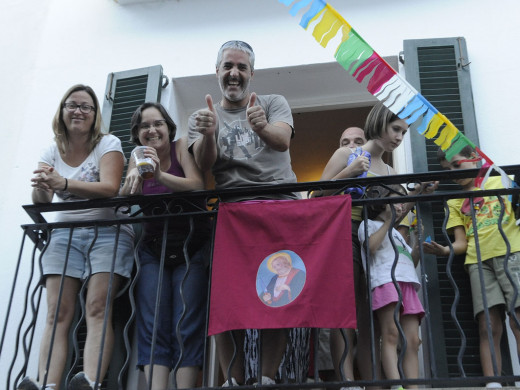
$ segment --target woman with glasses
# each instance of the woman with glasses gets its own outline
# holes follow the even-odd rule
[[[143,236],[138,251],[138,270],[136,288],[136,319],[138,339],[138,367],[144,370],[149,388],[153,390],[168,390],[170,370],[175,369],[176,388],[191,388],[196,386],[199,370],[203,366],[208,275],[207,258],[204,251],[207,240],[207,223],[194,217],[193,229],[189,238],[190,226],[189,220],[178,215],[168,220],[167,242],[162,246],[164,220],[145,223]],[[134,112],[131,122],[131,139],[136,145],[145,146],[144,156],[152,160],[155,166],[152,179],[145,180],[140,175],[133,157],[130,161],[127,176],[121,191],[121,195],[142,194],[160,194],[204,189],[203,177],[187,147],[187,137],[182,137],[174,141],[177,127],[164,107],[158,103],[144,103]],[[182,207],[183,211],[205,211],[205,204],[188,204],[177,198],[168,203],[175,209]],[[149,201],[143,213],[148,214],[152,208],[157,216],[157,209]],[[185,258],[184,246],[185,240],[188,256]]]
[[[84,372],[77,373],[69,383],[68,389],[80,389],[99,388],[109,365],[114,338],[112,326],[112,303],[121,286],[130,275],[133,264],[133,229],[129,225],[84,227],[57,229],[51,232],[41,260],[47,296],[48,311],[40,349],[39,372],[40,384],[26,377],[17,389],[59,389],[67,359],[69,330],[74,316],[76,302],[82,283],[86,284],[86,294],[85,315],[87,330],[83,359]],[[32,181],[34,203],[50,203],[56,194],[57,202],[112,197],[118,194],[125,160],[119,138],[101,132],[101,116],[98,99],[90,87],[83,85],[75,85],[66,92],[60,103],[52,123],[55,142],[43,151]],[[57,213],[57,222],[72,222],[118,218],[113,208],[94,209],[62,211]],[[102,347],[102,363],[97,365]]]

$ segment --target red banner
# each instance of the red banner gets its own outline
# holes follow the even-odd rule
[[[235,329],[256,329],[301,327],[324,328],[356,328],[354,284],[352,274],[351,201],[349,194],[311,199],[230,203],[221,203],[219,207],[213,258],[209,326],[209,335]]]

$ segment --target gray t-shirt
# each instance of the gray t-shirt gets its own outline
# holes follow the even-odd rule
[[[216,132],[217,148],[217,159],[212,169],[217,189],[248,186],[263,184],[270,184],[293,183],[297,181],[296,176],[292,170],[289,150],[282,152],[274,150],[264,143],[258,135],[251,129],[246,117],[246,107],[237,109],[227,110],[216,103],[215,107],[219,121],[219,125]],[[262,106],[266,114],[268,123],[283,122],[293,127],[293,120],[290,108],[285,98],[280,95],[258,95],[256,103]],[[189,147],[191,148],[195,141],[203,136],[195,130],[195,113],[189,117]]]

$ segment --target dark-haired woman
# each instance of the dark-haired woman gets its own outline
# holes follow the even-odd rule
[[[144,369],[147,380],[152,382],[151,390],[164,390],[169,388],[169,374],[173,367],[178,367],[176,376],[177,388],[190,388],[195,387],[199,370],[203,363],[208,275],[204,253],[204,226],[200,226],[189,242],[189,268],[182,251],[182,245],[188,233],[189,226],[186,221],[170,219],[168,230],[168,247],[165,256],[162,281],[158,280],[160,275],[163,222],[146,223],[142,246],[138,250],[140,269],[137,280],[136,295],[138,342],[138,366]],[[144,151],[145,156],[152,159],[155,164],[154,178],[147,180],[142,180],[132,157],[121,194],[157,194],[204,189],[203,177],[187,147],[187,139],[182,137],[174,141],[177,126],[160,103],[145,103],[136,110],[132,118],[131,127],[131,137],[135,144],[149,147]],[[157,295],[156,291],[161,287],[160,303],[153,358],[151,353]],[[181,341],[176,337],[176,328],[183,313],[183,298],[186,305],[186,311],[180,325]],[[178,243],[178,250],[171,254],[172,243]],[[181,344],[184,348],[181,356],[180,350]]]

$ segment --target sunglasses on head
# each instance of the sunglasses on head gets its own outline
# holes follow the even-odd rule
[[[221,47],[221,49],[227,47],[225,46],[230,46],[235,45],[240,47],[244,47],[253,52],[253,50],[251,46],[247,43],[243,41],[237,40],[232,40],[225,42]]]

